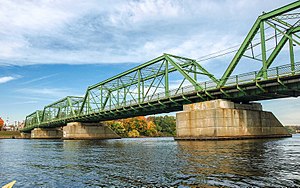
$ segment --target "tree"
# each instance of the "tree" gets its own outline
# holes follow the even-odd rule
[[[159,116],[152,118],[154,119],[154,123],[157,127],[157,131],[158,130],[164,134],[162,135],[171,136],[177,135],[176,134],[176,120],[174,116],[170,116],[164,115],[166,116]]]
[[[107,121],[106,124],[115,132],[122,137],[129,137],[150,136],[152,137],[157,136],[174,136],[176,133],[175,128],[176,130],[176,122],[175,117],[171,116],[161,116],[155,117],[153,116],[145,118],[144,116],[137,116],[139,117],[130,118],[119,120]]]
[[[124,135],[125,131],[126,131],[122,123],[120,122],[115,122],[111,125],[113,126],[111,126],[114,131],[115,132],[120,135]]]
[[[0,116],[0,129],[1,131],[4,125],[4,122],[2,118]]]
[[[156,126],[153,121],[148,121],[147,124],[147,130],[145,132],[145,136],[153,136],[151,137],[155,136],[158,136],[158,132],[156,128]]]
[[[128,136],[131,137],[139,137],[140,135],[138,131],[137,130],[133,130],[129,132],[128,131]]]

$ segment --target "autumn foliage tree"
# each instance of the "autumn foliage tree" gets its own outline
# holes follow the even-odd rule
[[[156,117],[150,117],[146,118],[143,116],[138,116],[140,117],[129,118],[120,120],[108,121],[105,123],[114,131],[118,134],[123,137],[133,137],[148,136],[152,137],[157,136],[173,136],[173,135],[175,131],[175,118],[169,118],[173,116],[166,116],[156,119]],[[165,126],[164,124],[166,124],[166,128]],[[160,132],[163,131],[165,132]]]
[[[0,118],[0,129],[1,131],[4,125],[4,122],[2,118]]]

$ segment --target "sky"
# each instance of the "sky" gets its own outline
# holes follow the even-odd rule
[[[11,122],[23,120],[28,114],[68,95],[83,96],[87,87],[152,59],[165,53],[169,53],[196,59],[205,55],[240,44],[256,19],[260,14],[282,6],[293,1],[287,0],[194,0],[86,0],[0,0],[0,117]],[[264,109],[274,113],[283,124],[300,124],[300,117],[298,112],[300,105],[300,98],[290,98],[262,102]],[[225,57],[219,60],[203,62],[203,66],[217,76],[221,76],[230,61],[230,57]]]

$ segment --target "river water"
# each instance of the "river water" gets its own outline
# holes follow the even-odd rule
[[[6,139],[0,140],[0,186],[14,180],[18,181],[14,187],[116,187],[169,186],[178,187],[216,187],[220,186],[229,187],[300,187],[300,134],[291,138],[275,139],[218,141],[176,141],[172,138],[145,138],[92,141],[64,140],[36,140]]]

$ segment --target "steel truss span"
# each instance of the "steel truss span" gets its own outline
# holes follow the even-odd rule
[[[296,97],[300,95],[300,64],[295,54],[299,55],[300,38],[299,34],[300,28],[300,1],[298,1],[259,16],[252,27],[221,78],[217,78],[203,67],[197,60],[169,54],[165,54],[132,69],[94,85],[88,87],[84,97],[69,96],[65,98],[46,106],[43,110],[38,110],[27,116],[23,133],[38,127],[60,127],[71,121],[88,122],[96,122],[150,114],[182,110],[183,104],[219,99],[227,99],[239,102],[244,102],[289,97]],[[243,74],[232,75],[240,64],[249,62],[261,65],[258,70]],[[276,59],[286,62],[276,66]]]

